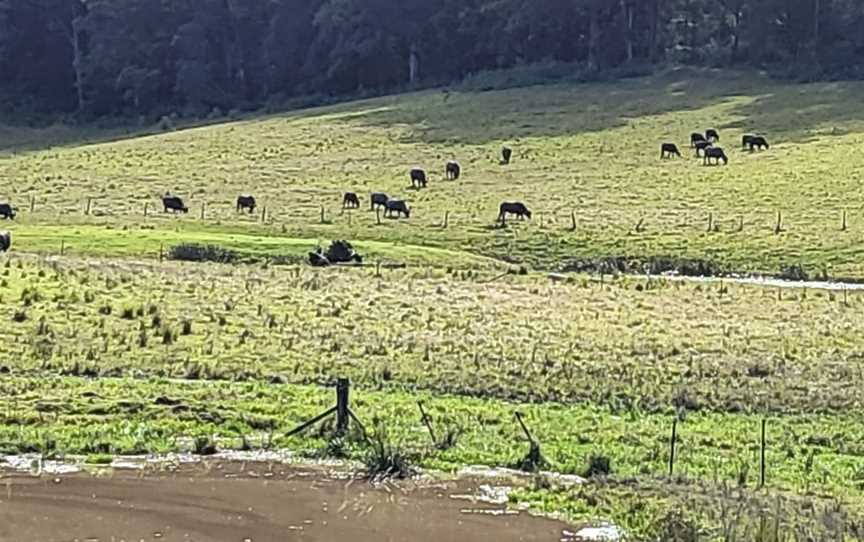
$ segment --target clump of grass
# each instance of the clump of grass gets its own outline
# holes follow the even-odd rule
[[[539,443],[531,441],[528,453],[522,458],[512,465],[512,468],[526,472],[538,472],[544,468],[548,468],[549,464],[547,460],[543,457]]]
[[[111,315],[112,311],[112,308],[110,304],[106,304],[102,306],[98,309],[99,313],[106,316]]]
[[[218,448],[215,440],[211,437],[196,437],[194,441],[194,446],[193,451],[195,454],[204,456],[218,454]]]
[[[113,461],[113,456],[109,454],[103,454],[92,454],[87,456],[85,463],[91,465],[110,465]]]
[[[170,326],[166,325],[161,329],[162,343],[165,345],[170,345],[175,343],[177,339],[177,335],[175,330],[173,330]]]
[[[408,450],[403,443],[392,438],[384,425],[380,423],[370,439],[369,447],[363,458],[366,477],[371,480],[379,480],[391,478],[402,479],[414,476],[417,472],[415,464],[418,458],[416,454]]]
[[[13,313],[12,317],[12,321],[16,323],[22,323],[28,320],[28,316],[26,310],[22,309],[21,310],[17,310]]]
[[[188,336],[192,334],[193,331],[192,322],[187,319],[182,321],[181,328],[181,335]]]
[[[608,456],[592,454],[588,459],[586,468],[581,475],[585,478],[605,477],[613,474],[613,470],[611,460]]]

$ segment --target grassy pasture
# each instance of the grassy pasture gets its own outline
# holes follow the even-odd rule
[[[611,407],[615,411],[665,412],[676,406],[690,410],[772,412],[844,412],[860,408],[864,371],[860,342],[864,297],[822,292],[784,291],[741,285],[706,285],[624,279],[604,283],[585,277],[558,284],[540,276],[501,276],[495,271],[422,268],[376,272],[375,268],[319,270],[301,267],[234,266],[20,257],[0,259],[0,321],[5,322],[6,338],[0,345],[0,365],[16,374],[272,381],[306,384],[328,382],[343,374],[366,388],[413,389],[514,400],[580,402]]]
[[[513,464],[527,448],[512,420],[514,409],[523,410],[553,469],[580,473],[593,454],[610,458],[616,475],[611,486],[552,492],[543,485],[523,496],[536,507],[588,518],[609,516],[639,533],[646,515],[693,502],[662,500],[672,495],[713,494],[739,485],[764,508],[777,492],[804,507],[813,503],[850,511],[860,526],[864,470],[860,390],[864,387],[862,294],[767,289],[753,286],[577,276],[558,283],[538,274],[502,275],[513,263],[563,270],[585,259],[670,257],[714,262],[728,270],[774,273],[796,264],[813,273],[864,279],[864,212],[859,185],[864,139],[864,84],[795,85],[772,82],[753,74],[673,71],[654,77],[610,84],[556,85],[493,92],[429,91],[139,137],[134,134],[0,129],[0,199],[11,199],[22,212],[11,228],[17,253],[0,256],[0,398],[0,452],[34,451],[46,455],[163,452],[182,448],[177,437],[218,438],[222,446],[269,445],[320,455],[333,452],[324,432],[287,440],[282,435],[297,422],[331,405],[333,393],[318,386],[348,375],[358,387],[355,408],[372,426],[379,417],[406,443],[426,442],[414,401],[424,399],[439,427],[461,428],[457,447],[427,452],[421,463],[448,469],[471,463]],[[299,262],[315,244],[349,238],[370,262],[392,260],[409,264],[408,269],[318,269],[265,262]],[[719,128],[731,165],[707,168],[694,158],[659,161],[660,142],[676,141],[685,153],[690,131]],[[156,263],[160,249],[183,243],[214,244],[258,261],[253,265]],[[368,209],[341,213],[341,193],[357,191],[365,205],[372,190],[405,197],[415,210],[410,220],[378,220]],[[756,491],[759,421],[769,417],[770,491]],[[499,202],[522,199],[536,212],[533,222],[493,226]],[[682,418],[676,480],[663,480],[671,419]],[[168,190],[186,196],[189,216],[165,216],[158,210],[158,196]],[[267,209],[267,218],[235,214],[233,202],[239,192],[252,192]],[[744,132],[765,133],[773,147],[752,155],[738,148]],[[409,189],[407,170],[416,164],[431,171],[431,187],[420,192]],[[466,175],[458,182],[443,181],[444,162],[459,158]],[[498,152],[505,143],[516,150],[513,165],[498,165]],[[841,212],[847,211],[849,229],[840,232]],[[777,211],[782,213],[783,231],[775,233]],[[707,231],[709,213],[719,231]]]
[[[753,74],[672,71],[656,77],[609,84],[557,85],[480,93],[431,91],[256,118],[175,132],[103,143],[71,144],[39,149],[31,145],[0,159],[0,194],[21,206],[21,251],[56,251],[50,229],[58,225],[91,224],[69,245],[71,250],[105,254],[87,235],[105,224],[192,237],[215,231],[243,232],[267,238],[312,239],[342,238],[451,249],[548,268],[565,268],[574,260],[616,256],[644,258],[669,256],[712,261],[730,270],[775,273],[791,265],[803,265],[809,272],[864,278],[861,254],[864,214],[859,183],[864,139],[864,85],[853,83],[795,85],[772,82]],[[368,193],[378,190],[406,198],[416,211],[411,220],[377,224],[374,214],[364,210],[342,214],[339,209],[343,190],[359,192],[365,205]],[[685,149],[690,131],[719,128],[732,163],[727,167],[704,167]],[[522,199],[536,212],[533,223],[493,228],[498,205],[504,199]],[[159,195],[169,190],[185,196],[192,212],[183,218],[142,217],[145,201],[153,214]],[[257,217],[237,217],[232,206],[238,192],[253,192],[269,212],[265,225]],[[774,146],[767,152],[751,154],[740,149],[740,135],[746,132],[765,133]],[[432,175],[431,188],[420,192],[409,189],[407,170],[418,164]],[[688,157],[682,160],[659,161],[659,143],[675,140]],[[466,174],[458,183],[443,180],[443,164],[452,157],[461,160]],[[506,143],[516,150],[514,162],[509,168],[497,165],[499,149]],[[82,216],[86,198],[94,197],[91,217]],[[848,231],[840,232],[842,211],[848,211]],[[777,211],[782,213],[783,232],[775,234]],[[709,213],[720,231],[707,232]],[[35,213],[27,212],[31,195],[36,198]],[[205,220],[200,219],[201,204],[207,204]]]

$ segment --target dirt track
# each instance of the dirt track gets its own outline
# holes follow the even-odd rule
[[[528,516],[466,513],[465,509],[492,511],[500,507],[453,499],[449,495],[471,493],[471,486],[461,482],[418,488],[412,484],[374,488],[364,481],[329,480],[318,473],[298,471],[284,467],[263,465],[220,464],[212,467],[188,466],[169,473],[118,471],[97,476],[86,474],[35,477],[23,474],[0,474],[0,541],[5,542],[176,542],[268,542],[272,541],[363,542],[562,541],[563,523]]]

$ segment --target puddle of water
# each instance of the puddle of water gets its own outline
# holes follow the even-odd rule
[[[459,477],[464,478],[505,480],[529,480],[536,476],[540,476],[553,483],[565,487],[571,487],[577,485],[581,485],[586,483],[585,479],[576,475],[564,474],[546,471],[542,471],[538,473],[529,473],[513,469],[478,465],[463,467],[458,473]]]
[[[620,540],[624,537],[623,531],[616,525],[609,523],[606,523],[595,526],[585,527],[574,532],[565,530],[562,537],[561,542],[616,542]]]
[[[751,285],[765,287],[835,291],[864,291],[864,283],[821,281],[796,281],[764,277],[700,277],[676,275],[635,275],[639,278],[650,280],[664,279],[674,281],[713,284],[718,283]]]

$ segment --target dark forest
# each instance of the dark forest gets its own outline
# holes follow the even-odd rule
[[[168,114],[195,116],[284,104],[297,96],[325,99],[450,84],[477,72],[537,64],[599,78],[649,72],[658,64],[763,68],[777,76],[804,79],[864,78],[864,1],[855,0],[123,0],[0,0],[0,108],[7,113],[64,114],[90,119],[101,116],[156,117]]]

